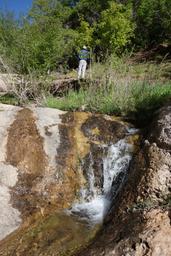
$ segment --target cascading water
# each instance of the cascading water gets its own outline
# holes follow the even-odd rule
[[[94,170],[93,169],[94,162],[91,152],[89,156],[90,164],[87,170],[87,182],[88,182],[87,186],[81,189],[80,194],[80,198],[79,202],[74,203],[72,207],[69,211],[72,214],[77,215],[81,218],[91,223],[96,224],[102,222],[108,211],[114,198],[122,185],[124,179],[129,166],[130,161],[132,157],[133,151],[133,145],[129,144],[125,138],[112,145],[102,145],[103,155],[104,155],[102,160],[103,166],[103,183],[101,189],[96,185],[95,178]],[[130,130],[128,135],[133,134],[133,130]],[[134,129],[134,134],[136,131]]]

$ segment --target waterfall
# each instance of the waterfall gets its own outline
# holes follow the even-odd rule
[[[72,214],[77,215],[81,218],[91,223],[96,224],[102,222],[108,211],[111,205],[112,200],[113,200],[120,188],[122,184],[129,166],[130,161],[132,157],[133,151],[133,145],[129,144],[125,138],[112,145],[105,145],[101,146],[104,153],[102,161],[103,165],[103,183],[101,188],[97,187],[95,183],[95,176],[93,168],[94,161],[91,151],[89,155],[90,164],[87,170],[87,183],[88,183],[86,187],[81,188],[80,194],[80,198],[79,202],[74,203],[72,207],[69,211]]]

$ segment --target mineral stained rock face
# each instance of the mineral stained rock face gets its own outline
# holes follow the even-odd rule
[[[170,152],[171,146],[171,106],[166,106],[157,113],[150,127],[148,136],[142,143],[142,147],[135,157],[131,165],[127,181],[117,198],[105,224],[104,228],[93,243],[85,250],[77,254],[81,256],[152,256],[171,256],[171,156]]]
[[[75,224],[74,220],[68,219],[60,214],[58,215],[57,211],[70,207],[73,202],[77,197],[80,190],[80,186],[85,183],[86,177],[79,162],[84,159],[86,163],[87,156],[91,151],[98,169],[100,154],[99,145],[111,142],[115,143],[124,137],[129,126],[117,118],[86,113],[69,113],[53,109],[32,107],[24,108],[0,104],[0,199],[1,203],[0,216],[0,255],[6,256],[17,255],[60,255],[60,251],[65,252],[66,243],[74,247],[74,238],[79,243],[83,243],[83,238],[91,233],[83,224]],[[70,235],[71,226],[74,226],[75,232]],[[99,179],[97,174],[97,183],[100,184]]]

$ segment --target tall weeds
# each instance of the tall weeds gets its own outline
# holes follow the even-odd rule
[[[82,89],[78,92],[70,92],[65,97],[56,99],[51,97],[47,98],[45,105],[47,106],[54,107],[66,110],[81,110],[97,112],[109,114],[115,114],[125,116],[129,115],[133,118],[138,115],[140,119],[144,120],[150,118],[150,114],[167,100],[171,97],[171,81],[165,76],[166,66],[168,69],[169,63],[162,62],[161,64],[150,63],[134,64],[130,63],[130,58],[125,57],[120,59],[115,56],[111,56],[105,63],[94,63],[89,70],[87,76],[93,78],[87,80],[87,85],[86,89]]]
[[[49,90],[50,82],[51,82],[48,76],[42,76],[39,72],[35,71],[33,73],[33,71],[26,75],[19,74],[13,73],[13,69],[0,57],[0,78],[6,85],[6,92],[3,92],[7,95],[6,99],[8,99],[12,97],[15,99],[16,103],[20,105],[25,104],[32,100],[38,104],[40,104]],[[3,102],[1,99],[5,98],[4,96],[0,98],[0,100]],[[1,74],[3,70],[4,74]]]
[[[4,70],[6,70],[6,75],[9,84],[8,93],[14,96],[17,101],[17,104],[24,104],[32,100],[37,104],[61,109],[64,110],[74,110],[89,111],[107,114],[113,114],[132,117],[144,123],[150,119],[154,110],[160,107],[164,103],[171,98],[171,84],[170,80],[171,70],[171,63],[162,61],[159,65],[151,62],[138,64],[132,63],[130,57],[119,58],[115,56],[111,56],[103,63],[93,63],[87,72],[87,80],[80,84],[81,87],[79,91],[70,90],[68,94],[59,98],[51,96],[49,92],[49,89],[54,77],[42,76],[35,71],[27,75],[21,75],[13,74],[7,64],[1,59],[0,60]]]

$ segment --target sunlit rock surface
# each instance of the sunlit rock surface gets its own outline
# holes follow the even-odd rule
[[[1,200],[0,221],[0,255],[6,256],[17,255],[68,255],[73,253],[79,246],[84,245],[93,237],[97,230],[97,226],[93,230],[75,216],[68,216],[59,210],[68,209],[80,198],[80,189],[88,186],[86,170],[90,163],[90,159],[92,156],[95,181],[95,185],[96,190],[102,191],[102,162],[103,154],[108,154],[105,147],[115,145],[124,139],[126,143],[131,145],[131,153],[137,148],[138,135],[131,134],[129,131],[133,127],[118,118],[79,112],[71,113],[61,111],[53,109],[32,107],[22,108],[0,104],[0,196]]]
[[[155,140],[158,146],[164,149],[166,149],[171,150],[171,106],[167,106],[160,109],[161,110],[157,113],[155,118],[154,119],[152,126],[150,137],[151,140]],[[154,126],[156,126],[155,130],[154,127]]]
[[[10,202],[11,197],[10,194],[10,188],[16,185],[18,179],[17,178],[18,171],[15,167],[5,164],[4,165],[1,161],[0,166],[0,201],[1,205],[0,216],[0,240],[1,240],[13,231],[19,227],[21,222],[20,213],[17,209],[13,208]]]

